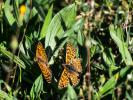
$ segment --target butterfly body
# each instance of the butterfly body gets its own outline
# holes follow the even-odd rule
[[[66,64],[63,64],[64,68],[59,81],[58,85],[59,89],[61,89],[67,87],[70,82],[73,86],[76,86],[79,82],[79,73],[83,72],[82,71],[81,60],[77,58],[76,57],[76,49],[71,45],[73,44],[68,43],[66,49]]]
[[[62,64],[64,68],[66,68],[70,74],[71,73],[73,72],[73,71],[77,73],[81,73],[77,71],[76,68],[74,68],[72,64],[68,65],[70,64]]]

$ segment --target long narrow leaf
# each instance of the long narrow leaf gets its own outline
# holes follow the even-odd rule
[[[53,5],[52,5],[49,10],[43,24],[40,35],[39,40],[40,40],[45,37],[45,36],[47,32],[47,30],[52,18],[52,15]]]
[[[0,52],[4,55],[11,59],[19,66],[24,69],[26,68],[26,67],[23,61],[18,57],[14,55],[9,51],[6,50],[0,46]]]
[[[118,82],[117,83],[118,79],[116,78],[116,74],[117,76],[118,74],[120,79],[119,80],[123,78],[128,74],[132,67],[130,66],[128,66],[124,68],[120,70],[121,71],[117,73],[111,78],[106,82],[104,86],[100,87],[99,92],[98,92],[100,96],[104,95],[113,90],[115,86],[116,86]]]
[[[35,81],[31,89],[30,94],[30,95],[32,99],[33,100],[36,98],[37,99],[38,98],[40,94],[43,89],[43,79],[41,74]]]

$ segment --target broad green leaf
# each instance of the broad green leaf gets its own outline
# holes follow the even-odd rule
[[[38,77],[37,78],[34,83],[32,87],[30,92],[30,96],[32,100],[37,99],[40,95],[41,91],[43,91],[43,79],[42,74]]]
[[[53,18],[48,28],[45,41],[45,47],[49,47],[47,46],[51,47],[51,48],[53,51],[56,45],[56,38],[59,39],[60,39],[64,36],[65,28],[67,29],[70,28],[75,20],[76,14],[76,6],[77,5],[74,4],[70,5],[66,7],[57,13]]]
[[[126,64],[127,65],[133,65],[132,58],[128,50],[127,44],[124,42],[123,35],[124,34],[121,28],[116,28],[112,25],[111,24],[109,28],[111,37],[114,41],[118,47],[119,48],[119,52],[120,52],[122,57]]]
[[[12,13],[11,12],[11,7],[9,3],[11,3],[7,0],[5,3],[4,8],[5,15],[10,25],[12,26],[15,21],[15,19]]]
[[[43,39],[45,36],[47,32],[49,24],[50,24],[52,17],[52,15],[53,5],[52,5],[49,10],[43,24],[40,35],[39,40]]]
[[[14,55],[9,51],[8,51],[0,45],[0,52],[4,55],[11,59],[12,60],[19,66],[24,69],[26,68],[26,67],[23,61],[18,57]]]

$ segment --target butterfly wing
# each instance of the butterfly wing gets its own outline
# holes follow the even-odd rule
[[[66,50],[66,65],[70,65],[69,67],[67,67],[69,66],[64,66],[64,69],[62,73],[61,77],[59,81],[58,87],[61,89],[67,87],[69,82],[69,78],[73,86],[76,86],[79,82],[79,73],[77,73],[77,71],[81,72],[81,63],[79,59],[76,59],[76,50],[72,45],[71,43],[67,43]],[[73,68],[69,68],[71,67],[74,67]],[[73,65],[71,66],[71,63]],[[76,70],[73,70],[74,69]]]
[[[61,89],[67,87],[69,82],[69,76],[68,78],[69,75],[68,70],[64,68],[63,72],[62,73],[58,84],[58,88]]]
[[[78,58],[74,59],[73,58],[72,63],[73,67],[75,68],[77,72],[81,73],[82,71],[81,60]]]
[[[69,71],[69,78],[73,86],[76,86],[79,82],[79,73],[76,72],[81,72],[82,70],[81,63],[80,59],[77,59],[76,56],[76,49],[72,46],[73,45],[69,43],[67,44],[66,53],[66,64],[70,64],[73,66],[70,66],[74,68],[68,69]],[[75,69],[76,70],[71,70],[71,69]]]
[[[51,71],[48,64],[48,61],[46,53],[41,42],[40,41],[37,45],[36,54],[36,59],[39,66],[41,70],[44,77],[48,83],[51,83],[52,75]]]
[[[52,74],[50,69],[48,65],[45,65],[47,64],[40,61],[38,61],[38,64],[45,79],[48,83],[51,83],[52,78]]]
[[[71,43],[67,43],[66,52],[66,64],[70,64],[72,60],[72,59],[76,58],[76,49],[74,48],[73,47]]]
[[[36,59],[38,59],[38,58],[45,62],[48,62],[47,56],[45,51],[41,42],[38,42],[36,52]]]
[[[79,74],[77,72],[73,71],[72,72],[68,74],[70,74],[70,78],[69,76],[71,82],[73,86],[76,86],[79,82]]]

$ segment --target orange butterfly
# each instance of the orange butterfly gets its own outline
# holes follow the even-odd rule
[[[35,58],[41,70],[44,77],[48,83],[51,83],[52,75],[51,71],[49,67],[48,60],[46,53],[41,42],[38,42],[36,50],[36,57]]]
[[[61,89],[67,87],[70,82],[73,86],[76,86],[79,82],[79,75],[82,71],[82,69],[81,62],[79,58],[76,58],[76,49],[71,45],[73,44],[68,43],[66,47],[66,64],[63,64],[64,69],[62,73],[58,84],[58,88]]]

